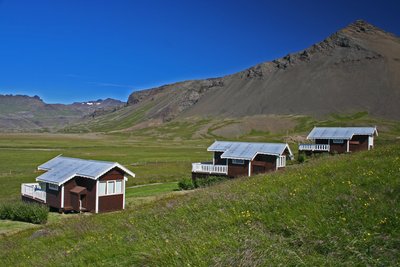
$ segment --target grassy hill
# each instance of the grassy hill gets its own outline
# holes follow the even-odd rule
[[[376,150],[347,155],[329,156],[311,160],[301,165],[294,165],[281,172],[249,178],[234,179],[210,188],[198,190],[182,196],[173,195],[161,197],[158,201],[136,205],[130,204],[126,211],[89,216],[72,217],[44,226],[42,230],[30,229],[0,239],[0,265],[5,266],[26,265],[131,265],[168,266],[224,266],[228,265],[243,266],[268,265],[395,265],[399,262],[400,232],[400,159],[399,142],[391,141],[386,144],[378,143]]]

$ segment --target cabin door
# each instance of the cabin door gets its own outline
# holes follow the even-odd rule
[[[252,168],[252,173],[255,174],[265,173],[266,171],[266,170],[265,166],[253,165]]]
[[[79,210],[86,209],[86,194],[82,194],[84,195],[79,195]]]

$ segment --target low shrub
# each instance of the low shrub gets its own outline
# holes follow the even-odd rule
[[[6,220],[6,219],[10,220],[26,222],[37,224],[42,224],[47,222],[48,214],[49,210],[46,206],[34,203],[16,202],[18,203],[7,203],[0,205],[0,219]]]
[[[179,180],[178,185],[179,189],[184,190],[191,190],[195,188],[195,184],[194,186],[193,182],[191,178],[184,177],[186,178],[183,178],[180,182]]]
[[[301,163],[305,162],[306,158],[306,155],[303,153],[299,153],[298,156],[298,162]]]
[[[178,186],[180,190],[192,190],[196,188],[203,187],[207,187],[218,183],[227,179],[229,178],[222,176],[210,176],[206,178],[198,178],[193,181],[191,178],[184,178],[180,181],[178,182]]]

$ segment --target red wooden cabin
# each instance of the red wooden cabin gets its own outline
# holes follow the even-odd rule
[[[21,193],[23,201],[33,201],[46,204],[51,208],[55,209],[61,212],[70,211],[87,211],[95,213],[125,209],[125,184],[129,176],[135,177],[135,174],[116,162],[111,162],[88,160],[58,156],[39,166],[38,169],[45,172],[35,179],[38,183],[21,184]]]
[[[299,152],[304,152],[308,154],[325,152],[334,153],[354,152],[364,150],[371,150],[374,146],[374,137],[378,135],[376,127],[314,127],[313,129],[307,137],[307,139],[313,141],[313,144],[299,144]]]
[[[263,143],[237,142],[215,141],[207,150],[214,153],[212,162],[192,163],[192,177],[193,179],[210,176],[226,176],[230,177],[249,176],[256,174],[263,173],[280,169],[286,167],[286,160],[294,157],[288,145],[283,143]]]

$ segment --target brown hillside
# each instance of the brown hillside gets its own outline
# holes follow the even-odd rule
[[[144,106],[149,107],[145,115],[146,119],[154,118],[166,121],[176,117],[207,116],[230,117],[238,117],[262,114],[303,114],[317,116],[322,116],[331,113],[343,113],[365,111],[374,116],[392,119],[400,119],[400,39],[363,21],[357,21],[345,28],[332,35],[325,40],[303,51],[288,55],[280,59],[260,64],[241,72],[220,78],[192,81],[187,81],[133,93],[129,98],[128,104],[132,106]]]

